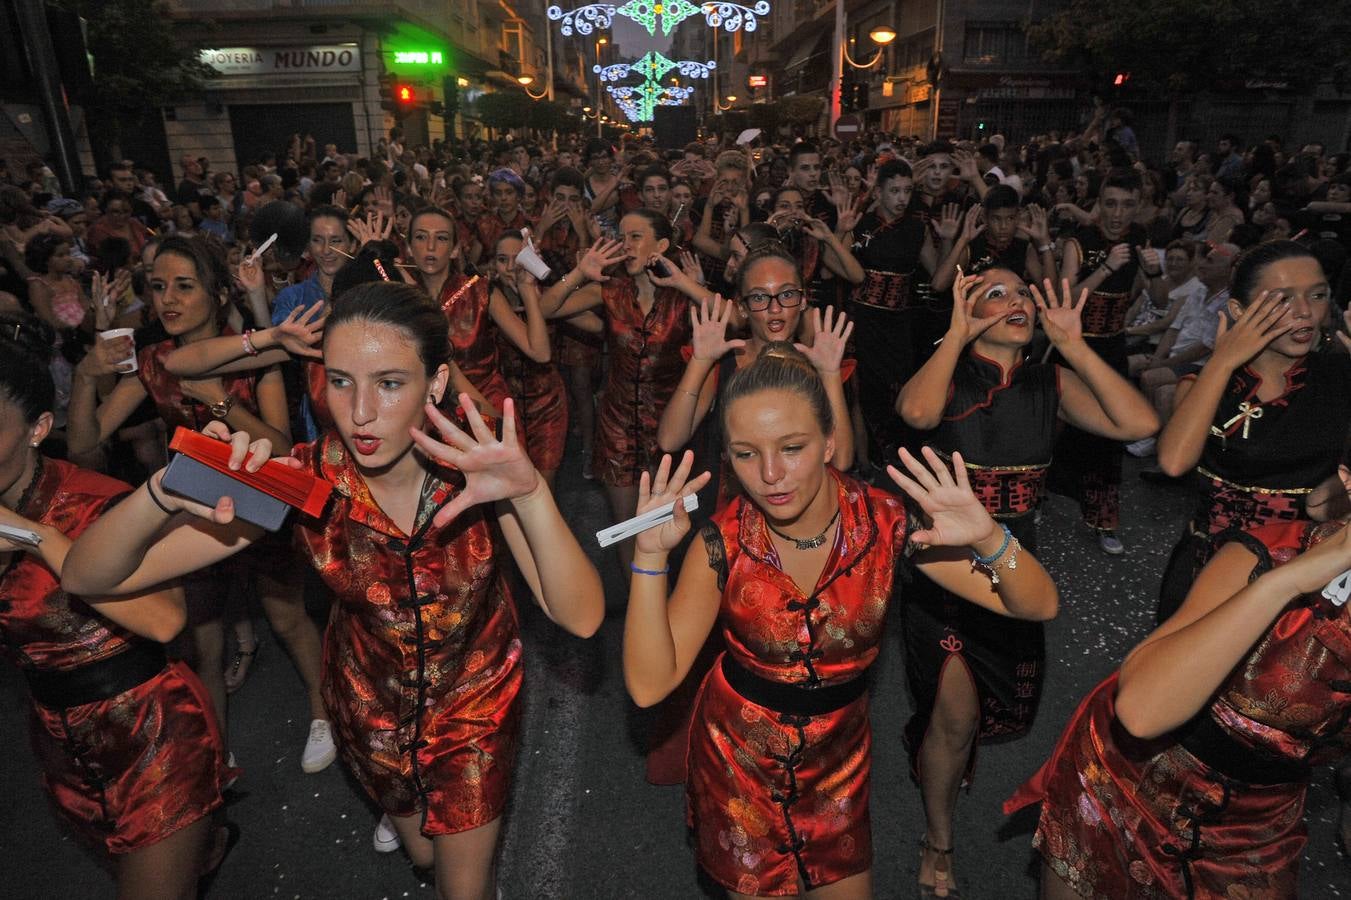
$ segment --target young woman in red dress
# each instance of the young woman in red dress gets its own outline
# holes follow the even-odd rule
[[[1231,531],[1217,539],[1221,546],[1197,578],[1181,607],[1127,656],[1120,669],[1091,692],[1074,713],[1048,763],[1005,804],[1006,812],[1040,802],[1040,822],[1033,842],[1043,856],[1042,898],[1108,897],[1126,900],[1166,897],[1292,900],[1298,895],[1298,869],[1306,839],[1304,804],[1312,768],[1339,760],[1351,750],[1351,621],[1345,608],[1322,595],[1351,570],[1351,531],[1344,520],[1331,523],[1300,521],[1267,524],[1249,532]],[[1340,468],[1343,491],[1351,494],[1351,470]]]
[[[735,897],[802,895],[821,898],[871,898],[872,848],[869,818],[870,738],[866,672],[876,658],[896,577],[909,556],[926,575],[973,603],[1012,617],[1039,620],[1054,616],[1059,598],[1042,566],[991,519],[972,492],[958,454],[953,475],[932,451],[925,451],[927,465],[902,454],[908,475],[890,467],[889,474],[922,508],[927,527],[896,497],[830,469],[835,430],[829,400],[813,365],[788,344],[770,344],[755,362],[732,375],[722,394],[725,444],[744,492],[705,525],[685,556],[674,592],[668,591],[668,557],[692,526],[680,503],[675,520],[637,535],[625,631],[623,664],[628,691],[640,706],[652,706],[678,686],[718,621],[728,648],[704,681],[696,706],[689,747],[688,807],[700,866]],[[670,457],[640,483],[639,513],[700,489],[709,474],[690,480],[691,453],[673,471]]]
[[[45,358],[51,351],[53,332],[32,318],[0,317],[0,524],[37,533],[42,541],[36,547],[0,539],[0,652],[22,670],[29,685],[31,739],[42,769],[41,777],[55,808],[83,840],[111,862],[119,897],[186,899],[197,895],[199,876],[221,860],[227,834],[218,821],[226,775],[225,752],[210,698],[195,674],[182,662],[168,662],[162,645],[184,628],[186,613],[181,589],[150,586],[109,604],[96,594],[80,595],[62,589],[59,577],[72,542],[132,489],[121,482],[43,455],[38,449],[52,429],[55,391]]]
[[[493,896],[493,862],[517,741],[522,673],[517,615],[504,571],[512,559],[546,615],[572,633],[587,637],[598,628],[605,609],[599,576],[577,543],[516,434],[511,400],[505,401],[501,439],[493,437],[466,393],[459,398],[472,434],[464,433],[436,410],[449,379],[450,346],[440,311],[414,287],[383,282],[358,286],[334,300],[325,331],[324,355],[334,427],[313,443],[298,445],[291,463],[333,483],[334,495],[320,518],[298,520],[292,529],[298,551],[308,558],[335,596],[325,645],[323,690],[342,758],[368,795],[388,816],[415,865],[435,867],[438,893],[452,900],[484,900]],[[228,497],[210,509],[165,492],[159,471],[71,552],[64,575],[68,589],[97,594],[131,593],[224,559],[259,539],[260,530],[234,519]],[[214,423],[205,432],[232,444],[231,467],[256,471],[271,453],[270,442]],[[443,435],[440,442],[426,435],[428,421]],[[546,559],[551,578],[539,577]]]

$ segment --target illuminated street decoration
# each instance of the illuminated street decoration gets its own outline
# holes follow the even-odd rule
[[[679,23],[692,16],[699,15],[702,9],[686,0],[629,0],[625,4],[617,9],[618,14],[628,17],[644,27],[653,36],[659,26],[663,35],[669,35]]]
[[[616,9],[615,4],[597,3],[580,7],[566,12],[556,5],[548,7],[547,14],[550,20],[555,21],[562,20],[560,31],[563,36],[570,36],[575,32],[584,35],[590,35],[595,28],[606,29],[611,28]]]
[[[770,7],[768,0],[758,0],[751,7],[733,2],[706,2],[701,6],[707,24],[714,29],[721,27],[728,32],[743,30],[747,32],[755,31],[758,26],[757,17],[763,17],[769,13]]]
[[[606,89],[615,101],[616,105],[626,112],[631,121],[652,121],[653,111],[656,105],[681,105],[693,92],[693,86],[663,85],[655,81],[647,80],[637,85],[607,85]],[[630,107],[634,114],[629,116]]]
[[[648,80],[659,80],[674,68],[687,78],[707,78],[716,65],[713,61],[701,62],[690,60],[673,61],[656,51],[650,51],[641,58],[631,63],[618,63],[605,66],[595,65],[592,70],[600,76],[601,81],[619,81],[632,75],[637,75]]]

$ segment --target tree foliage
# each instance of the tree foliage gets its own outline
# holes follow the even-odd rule
[[[481,95],[475,102],[476,115],[484,125],[492,128],[502,130],[527,126],[532,105],[529,99],[524,93],[513,91],[496,91]]]
[[[1351,0],[1291,0],[1285,4],[1259,0],[1137,0],[1127,3],[1104,3],[1099,0],[1071,0],[1061,11],[1027,28],[1033,43],[1042,48],[1048,61],[1074,65],[1104,81],[1119,73],[1129,73],[1131,86],[1139,90],[1160,92],[1172,97],[1213,89],[1240,87],[1249,79],[1290,82],[1291,86],[1306,87],[1332,75],[1341,66],[1351,29]]]
[[[565,105],[556,101],[540,100],[530,102],[528,109],[528,115],[526,124],[533,128],[545,131],[556,131],[567,130],[570,124],[575,121],[568,113]]]
[[[800,126],[809,126],[817,123],[820,118],[825,107],[825,101],[823,97],[814,95],[796,95],[782,98],[778,103],[783,121],[789,125]]]
[[[751,127],[761,128],[767,140],[772,140],[777,134],[781,119],[781,111],[778,103],[767,102],[751,105],[748,111],[748,121]]]

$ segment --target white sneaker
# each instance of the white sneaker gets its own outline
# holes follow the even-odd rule
[[[1122,555],[1125,551],[1124,545],[1119,539],[1114,532],[1104,531],[1099,534],[1098,542],[1101,549],[1104,553],[1111,555]]]
[[[1156,449],[1157,441],[1155,437],[1149,437],[1127,444],[1125,448],[1126,452],[1137,458],[1145,458],[1154,454]]]
[[[301,764],[302,770],[308,774],[318,773],[326,768],[335,760],[337,753],[335,744],[332,737],[329,721],[321,719],[316,719],[311,722],[308,738],[302,755]]]
[[[402,848],[401,840],[388,815],[382,816],[373,834],[373,848],[378,853],[389,853]]]

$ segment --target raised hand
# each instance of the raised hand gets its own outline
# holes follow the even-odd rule
[[[517,436],[513,399],[503,400],[502,415],[502,436],[499,440],[489,429],[469,395],[463,392],[458,399],[472,433],[466,434],[431,403],[426,404],[425,412],[429,420],[443,440],[432,438],[422,428],[410,427],[410,433],[414,441],[427,456],[462,472],[466,480],[464,488],[434,515],[434,524],[442,528],[472,506],[484,503],[523,498],[541,488],[543,482]]]
[[[267,438],[253,440],[248,433],[241,431],[232,432],[224,422],[213,421],[201,430],[203,434],[231,445],[231,454],[227,463],[228,468],[237,471],[256,472],[271,458],[272,444]],[[170,492],[163,487],[162,481],[165,470],[161,468],[147,483],[147,490],[153,490],[155,495],[169,510],[180,511],[220,524],[227,524],[236,517],[232,498],[223,495],[213,508]],[[301,466],[298,460],[288,457],[277,460],[296,469]]]
[[[307,307],[294,309],[286,319],[273,328],[274,338],[280,346],[293,356],[304,358],[322,359],[322,344],[324,327],[327,316],[327,310],[323,303],[314,303]]]
[[[388,219],[393,220],[395,216],[396,212],[392,194],[389,188],[385,187],[376,187],[373,191],[377,211]]]
[[[90,293],[91,305],[94,315],[94,328],[99,331],[106,330],[110,328],[116,313],[116,308],[111,287],[103,275],[96,271],[93,276]]]
[[[108,339],[99,338],[77,365],[76,370],[79,374],[92,378],[96,378],[121,373],[117,366],[133,354],[134,342],[132,336],[124,336]]]
[[[1252,360],[1277,338],[1291,331],[1295,323],[1285,315],[1290,307],[1280,291],[1264,291],[1248,306],[1234,323],[1230,326],[1228,316],[1221,311],[1218,322],[1215,343],[1210,362],[1232,372]]]
[[[813,343],[809,346],[799,343],[794,345],[814,366],[821,375],[838,373],[845,354],[845,349],[855,325],[842,310],[836,317],[833,306],[826,306],[824,313],[818,308],[811,309],[811,326],[814,336]]]
[[[1349,309],[1342,315],[1343,329],[1336,332],[1336,336],[1343,347],[1351,352],[1351,309]]]
[[[622,262],[626,255],[623,248],[623,242],[619,240],[601,239],[586,251],[578,262],[578,268],[585,277],[594,282],[606,282],[610,277],[604,274],[605,269]]]
[[[356,240],[358,247],[362,247],[371,242],[387,240],[392,232],[394,224],[393,215],[387,216],[381,211],[376,211],[368,214],[364,220],[353,218],[348,221],[348,230]]]
[[[726,339],[726,331],[735,314],[735,301],[723,301],[720,295],[714,294],[711,299],[706,299],[699,305],[691,304],[692,340],[693,358],[709,362],[721,359],[727,352],[743,348],[746,343],[744,339]]]
[[[679,265],[683,273],[693,281],[702,286],[706,283],[705,276],[698,258],[688,250],[682,249],[680,253]]]
[[[840,212],[837,219],[836,232],[842,234],[852,231],[859,223],[869,202],[869,196],[866,192],[856,197],[848,209]]]
[[[943,340],[955,342],[957,346],[963,347],[983,334],[1005,317],[1006,313],[1002,312],[983,318],[975,318],[974,308],[980,297],[980,292],[984,286],[983,276],[966,276],[959,268],[953,287],[954,302],[952,306],[949,328]]]
[[[938,237],[945,242],[951,242],[956,236],[961,224],[961,212],[958,204],[950,203],[944,205],[939,219],[935,220],[933,227]]]
[[[821,219],[813,217],[808,217],[803,220],[803,229],[805,233],[818,240],[823,241],[828,241],[833,234],[828,225]]]
[[[922,449],[923,464],[902,447],[898,455],[910,475],[904,474],[893,465],[887,466],[887,472],[894,482],[920,506],[929,522],[929,527],[912,531],[912,542],[932,546],[967,547],[990,538],[997,525],[971,490],[962,458],[959,452],[952,453],[952,470],[947,466],[934,450],[926,446]]]
[[[852,198],[846,184],[840,175],[832,171],[828,177],[829,188],[828,197],[837,210],[837,214],[842,214],[849,208]]]
[[[1130,262],[1132,255],[1132,246],[1124,242],[1113,245],[1104,262],[1104,266],[1114,274]]]
[[[236,272],[236,279],[240,285],[246,292],[250,294],[265,290],[265,275],[261,260],[253,260],[251,253],[244,257]]]
[[[879,167],[875,162],[870,163],[864,176],[863,182],[868,191],[872,190],[876,183],[877,174]]]
[[[664,454],[654,477],[645,471],[640,477],[638,501],[635,515],[639,515],[667,504],[703,488],[712,475],[706,471],[690,481],[689,474],[694,462],[693,451],[686,450],[674,472],[671,471],[672,460],[670,454]],[[683,503],[675,503],[673,519],[657,527],[639,533],[635,538],[635,548],[639,553],[654,554],[665,554],[676,548],[690,530],[691,522]]]
[[[1037,247],[1044,247],[1052,243],[1047,212],[1041,206],[1033,204],[1027,207],[1027,224],[1020,224],[1019,229]]]
[[[968,209],[963,218],[960,239],[960,244],[969,245],[985,228],[983,221],[983,207],[976,205]]]
[[[1082,289],[1076,301],[1072,296],[1069,279],[1062,279],[1058,297],[1053,281],[1049,278],[1044,280],[1045,294],[1033,283],[1028,286],[1041,317],[1042,328],[1054,346],[1060,347],[1082,338],[1082,311],[1088,296],[1088,289]]]
[[[1142,247],[1135,247],[1134,251],[1140,268],[1146,277],[1153,278],[1163,274],[1162,268],[1155,253],[1148,242]]]
[[[968,182],[980,180],[980,173],[975,154],[965,150],[955,150],[951,157],[957,169],[960,178]]]

